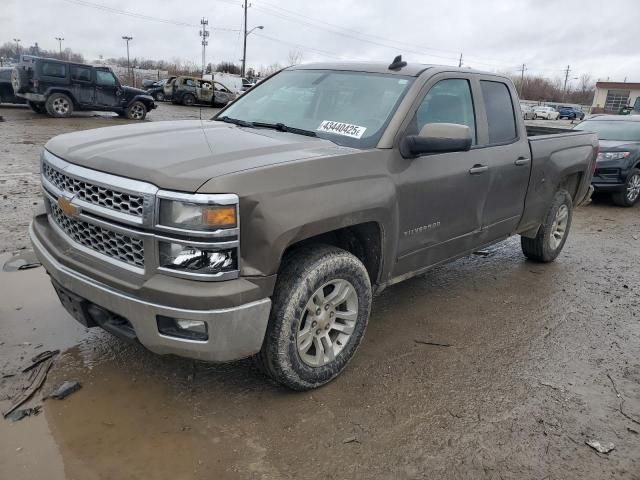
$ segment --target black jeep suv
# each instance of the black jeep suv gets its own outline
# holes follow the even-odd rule
[[[24,55],[12,72],[12,85],[16,96],[26,99],[30,107],[37,113],[47,113],[54,117],[69,117],[74,110],[112,111],[133,120],[143,120],[149,110],[156,108],[153,98],[143,90],[121,85],[110,68],[73,63],[52,59],[29,56]]]

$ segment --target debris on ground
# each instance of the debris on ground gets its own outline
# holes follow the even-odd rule
[[[53,363],[54,358],[51,356],[36,364],[36,366],[32,369],[28,379],[28,386],[11,400],[11,405],[5,410],[2,413],[5,418],[12,412],[32,397],[42,386]]]
[[[43,406],[39,405],[31,408],[19,409],[15,410],[5,417],[7,418],[5,419],[15,422],[19,421],[26,417],[38,415],[41,411],[42,407]]]
[[[50,350],[46,350],[37,355],[32,358],[32,364],[22,370],[23,373],[31,370],[41,363],[50,358],[51,358],[59,353],[59,350],[55,350],[51,351]],[[36,348],[38,347],[33,347]]]
[[[585,442],[585,443],[600,453],[607,454],[612,451],[616,447],[612,442],[603,443],[597,440],[592,439]]]
[[[350,436],[352,437],[348,437],[343,440],[343,444],[354,443],[360,443],[356,436]]]
[[[485,258],[488,257],[493,256],[496,252],[495,250],[491,250],[486,249],[482,250],[474,251],[473,254],[478,256],[485,257]]]
[[[638,435],[639,433],[638,431],[630,427],[627,427],[627,431],[633,434]]]
[[[76,381],[65,381],[60,385],[56,388],[45,398],[52,398],[56,399],[61,400],[65,398],[73,393],[77,391],[81,388],[81,384]]]
[[[31,251],[26,251],[12,257],[3,264],[2,269],[6,272],[14,272],[18,270],[28,270],[32,268],[36,268],[42,265],[38,260],[35,254]]]
[[[452,345],[450,344],[434,342],[417,339],[414,339],[414,342],[418,344],[419,344],[444,347],[451,347]]]

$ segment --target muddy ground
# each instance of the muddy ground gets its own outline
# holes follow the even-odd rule
[[[318,391],[295,394],[269,382],[246,361],[225,365],[211,365],[173,357],[160,357],[98,331],[87,331],[70,318],[59,304],[42,268],[0,273],[0,374],[15,374],[43,349],[62,348],[44,387],[29,405],[44,405],[42,414],[14,423],[0,420],[0,479],[270,479],[335,478],[640,479],[640,206],[630,209],[615,208],[605,199],[577,210],[565,251],[554,264],[540,265],[524,261],[517,238],[501,243],[483,256],[473,255],[391,288],[375,299],[369,329],[357,356],[340,378]],[[0,217],[0,264],[4,264],[15,250],[28,245],[25,232],[33,202],[38,201],[37,155],[44,142],[55,133],[121,123],[122,119],[89,116],[55,121],[20,108],[0,108],[0,155],[2,159]],[[41,401],[42,395],[64,380],[79,380],[84,388],[66,399]],[[197,117],[200,112],[163,104],[149,119]],[[0,409],[21,384],[19,376],[0,379]],[[589,438],[616,444],[611,454],[600,454],[584,444]]]

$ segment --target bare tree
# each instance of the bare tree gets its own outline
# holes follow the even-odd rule
[[[300,49],[296,49],[294,50],[290,50],[288,56],[288,64],[291,65],[296,65],[301,63],[303,57],[303,53]]]
[[[275,73],[283,68],[279,63],[273,63],[262,70],[261,73],[262,76],[268,76],[274,73]]]

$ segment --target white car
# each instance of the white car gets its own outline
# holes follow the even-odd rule
[[[534,119],[538,119],[540,118],[548,120],[557,120],[559,116],[559,112],[553,108],[546,106],[539,106],[534,108]]]

